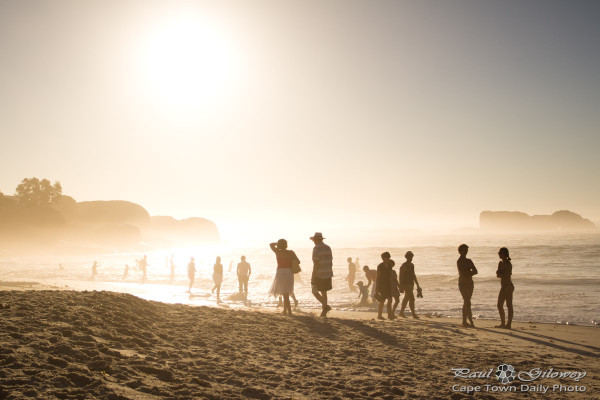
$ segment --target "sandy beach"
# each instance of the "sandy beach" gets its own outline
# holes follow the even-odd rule
[[[324,398],[331,399],[360,398],[378,399],[543,398],[598,398],[600,386],[600,338],[598,328],[574,326],[516,323],[512,331],[493,329],[494,321],[477,321],[477,329],[460,329],[456,320],[440,318],[404,319],[393,321],[375,321],[372,313],[334,312],[326,319],[301,311],[290,317],[267,311],[252,311],[165,304],[143,300],[129,294],[46,290],[2,290],[0,294],[2,328],[0,332],[0,399],[36,398],[53,399],[138,399],[151,398],[184,399],[210,398],[303,399]],[[514,381],[505,386],[493,376],[486,378],[456,378],[452,367],[486,372],[500,364],[511,364],[517,372],[539,368],[543,371],[585,371],[587,375],[578,381],[568,378],[541,378],[532,382]],[[525,384],[550,387],[545,394],[520,391]],[[585,387],[585,392],[552,391],[553,385]],[[493,391],[494,387],[515,388],[516,392]],[[462,386],[471,386],[470,392],[460,391]]]

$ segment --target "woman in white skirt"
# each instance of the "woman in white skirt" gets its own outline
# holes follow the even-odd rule
[[[273,251],[276,255],[277,261],[277,272],[271,288],[269,294],[276,297],[282,295],[284,299],[284,307],[283,314],[292,314],[289,296],[294,292],[294,276],[292,272],[292,260],[296,260],[299,264],[300,262],[293,250],[287,250],[287,241],[284,239],[280,239],[275,243],[271,243],[270,246]]]

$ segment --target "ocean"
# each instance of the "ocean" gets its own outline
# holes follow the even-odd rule
[[[466,242],[470,248],[469,255],[480,273],[474,277],[475,289],[472,300],[473,315],[478,319],[498,319],[496,304],[500,283],[495,274],[498,263],[498,248],[509,248],[513,264],[514,300],[514,319],[518,321],[596,326],[600,325],[600,234],[528,235],[419,235],[403,237],[395,246],[339,246],[332,240],[325,240],[332,248],[334,259],[333,289],[329,294],[329,302],[334,309],[363,311],[374,313],[373,309],[356,307],[358,293],[350,291],[345,279],[348,269],[346,259],[359,257],[361,267],[356,274],[356,281],[365,280],[362,266],[367,265],[374,269],[381,262],[380,254],[388,250],[396,262],[396,272],[404,260],[405,251],[410,250],[415,254],[413,262],[424,297],[416,301],[417,314],[445,317],[461,317],[462,300],[457,285],[457,246]],[[18,256],[0,252],[0,281],[34,287],[36,283],[62,289],[87,290],[106,290],[130,293],[142,298],[170,303],[216,306],[216,299],[212,292],[212,270],[216,256],[221,256],[224,272],[220,307],[238,308],[268,308],[277,306],[277,300],[267,296],[276,270],[276,260],[267,243],[263,247],[240,248],[225,244],[156,251],[75,255]],[[301,309],[313,310],[321,307],[310,292],[311,242],[290,243],[289,249],[295,250],[301,261],[302,272],[296,276],[295,292]],[[252,268],[247,305],[231,299],[238,290],[236,267],[241,255],[245,255]],[[191,297],[188,293],[187,264],[191,256],[195,258],[197,271]],[[142,273],[134,268],[136,260],[145,254],[148,258],[147,281],[141,282]],[[172,254],[176,265],[176,278],[170,283],[170,268],[167,261]],[[92,263],[98,261],[98,275],[91,279]],[[131,267],[127,277],[122,277],[126,263]]]

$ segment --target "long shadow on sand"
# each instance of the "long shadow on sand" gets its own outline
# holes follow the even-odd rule
[[[398,337],[394,336],[368,325],[363,322],[358,320],[342,319],[333,319],[334,321],[351,329],[360,332],[365,335],[372,338],[380,341],[384,344],[400,348],[406,348],[406,345],[398,341]]]
[[[544,345],[548,347],[579,355],[586,356],[594,358],[600,358],[600,353],[583,350],[565,346],[550,342],[550,340],[557,340],[556,338],[548,337],[541,335],[535,335],[538,336],[545,337],[549,339],[539,339],[531,337],[520,335],[523,334],[530,334],[528,333],[511,330],[506,331],[497,329],[477,328],[484,331],[508,336],[521,339],[527,341],[537,344]]]
[[[312,314],[308,315],[300,315],[299,316],[297,312],[293,317],[297,321],[303,323],[310,331],[326,338],[332,339],[336,339],[339,335],[339,331],[330,323],[328,319],[315,318]]]
[[[436,329],[444,330],[452,333],[461,335],[466,336],[472,336],[472,333],[468,332],[478,328],[463,328],[458,325],[446,322],[442,322],[427,320],[420,320],[424,322],[410,320],[406,319],[404,323],[408,323],[417,325],[421,325]]]
[[[596,352],[600,353],[600,348],[595,346],[578,343],[566,340],[553,337],[536,333],[523,331],[519,331],[518,333],[534,336],[540,338],[556,341],[562,342],[568,344],[581,347],[584,347]]]

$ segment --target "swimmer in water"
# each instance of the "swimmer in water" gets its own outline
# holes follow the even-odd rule
[[[474,288],[473,276],[477,274],[478,272],[471,259],[466,258],[469,247],[465,244],[461,244],[458,249],[460,256],[457,262],[457,267],[459,275],[458,284],[459,290],[463,299],[462,316],[463,318],[462,327],[475,327],[472,319],[471,298],[473,294]],[[467,324],[467,318],[471,322]]]
[[[498,297],[497,306],[500,314],[501,324],[494,327],[498,328],[511,329],[511,325],[513,317],[513,298],[514,286],[511,279],[512,271],[512,264],[508,249],[505,247],[501,247],[498,253],[501,260],[498,265],[498,268],[496,272],[497,277],[501,279],[501,288]],[[506,302],[507,309],[508,311],[508,319],[506,324],[505,322],[504,303]]]

